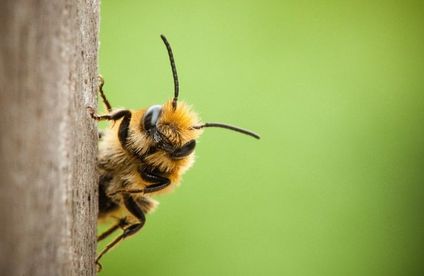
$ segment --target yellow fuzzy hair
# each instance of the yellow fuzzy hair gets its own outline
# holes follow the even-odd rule
[[[197,114],[197,113],[192,110],[191,107],[184,102],[177,102],[177,108],[174,110],[172,106],[172,100],[168,100],[162,107],[162,113],[160,118],[158,122],[158,126],[159,130],[169,138],[172,143],[181,146],[185,143],[191,140],[197,140],[201,134],[203,132],[192,128],[193,126],[201,124]]]
[[[203,129],[193,129],[192,127],[201,124],[197,114],[192,110],[190,106],[183,102],[178,102],[175,111],[172,106],[172,100],[168,100],[162,107],[162,112],[159,120],[157,124],[158,129],[168,138],[173,145],[180,147],[191,140],[196,140],[203,133]],[[194,153],[184,158],[176,160],[169,157],[163,150],[147,155],[145,160],[149,165],[169,174],[168,178],[170,179],[171,185],[164,189],[150,194],[151,195],[166,193],[174,189],[179,183],[183,174],[191,167],[194,162]],[[113,147],[108,149],[108,153],[113,152],[115,165],[126,167],[119,170],[122,171],[131,171],[131,173],[125,173],[126,180],[131,184],[132,188],[141,188],[145,187],[149,184],[144,181],[137,172],[136,166],[131,166],[137,164],[134,158],[123,149],[117,137],[120,123],[119,121],[111,127],[113,135],[106,135],[105,140],[113,137],[114,141],[106,144]],[[142,124],[144,115],[147,109],[140,109],[142,110],[132,111],[132,115],[129,128],[128,139],[128,147],[142,155],[146,153],[154,142],[145,132]]]

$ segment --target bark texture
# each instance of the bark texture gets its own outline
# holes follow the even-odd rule
[[[98,31],[99,5],[98,0],[38,0],[1,0],[0,6],[0,197],[0,275],[95,275],[94,263],[96,242],[97,190],[95,163],[97,148],[97,132],[95,124],[86,111],[86,106],[96,106]]]

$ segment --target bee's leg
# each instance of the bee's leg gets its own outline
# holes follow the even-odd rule
[[[128,211],[135,217],[140,221],[138,223],[132,224],[125,228],[123,233],[117,237],[103,249],[100,253],[96,258],[96,265],[100,271],[102,267],[99,262],[102,257],[111,249],[116,245],[122,240],[127,237],[136,233],[142,228],[145,223],[145,217],[144,213],[140,207],[134,199],[128,194],[124,194],[123,199],[124,197],[124,203]]]
[[[122,229],[129,224],[129,223],[126,218],[120,218],[118,222],[107,230],[97,237],[97,242],[98,242],[106,238],[111,234],[116,231],[116,230],[120,228]]]
[[[143,193],[146,191],[143,189],[120,189],[116,190],[110,193],[108,193],[108,196],[113,196],[120,193],[125,193],[132,194]]]
[[[152,172],[148,169],[142,168],[143,169],[139,169],[140,176],[147,182],[154,183],[150,185],[149,185],[144,189],[144,193],[150,193],[158,191],[163,189],[170,185],[170,179],[159,175]]]
[[[107,113],[111,113],[112,112],[112,108],[111,105],[107,99],[104,93],[103,88],[105,82],[103,77],[100,75],[98,76],[99,80],[99,84],[98,89],[101,96],[106,109],[109,112]]]
[[[163,189],[170,185],[170,181],[168,178],[161,176],[149,171],[149,170],[142,168],[143,169],[139,169],[140,177],[147,182],[154,183],[149,185],[145,188],[143,189],[122,189],[116,190],[111,193],[108,194],[108,196],[112,196],[117,194],[120,193],[126,193],[130,194],[137,193],[141,193],[145,194],[155,192]]]
[[[91,117],[96,120],[99,121],[106,120],[110,120],[114,121],[118,120],[127,115],[132,113],[128,110],[118,110],[108,114],[104,115],[100,115],[96,114],[94,109],[91,107],[87,107]]]

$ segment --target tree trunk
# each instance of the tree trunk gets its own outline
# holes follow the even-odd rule
[[[96,106],[98,29],[99,5],[98,0],[75,1],[69,0],[0,0],[0,7],[0,156],[0,275],[95,275],[94,261],[96,244],[97,188],[95,165],[97,146],[97,134],[95,122],[88,115],[86,106]]]

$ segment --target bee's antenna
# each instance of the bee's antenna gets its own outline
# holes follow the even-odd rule
[[[223,128],[235,131],[243,134],[248,135],[257,139],[260,139],[260,136],[257,134],[248,130],[247,130],[233,126],[221,123],[205,123],[205,124],[198,126],[193,126],[194,129],[199,129],[207,127],[216,127]]]
[[[168,41],[164,35],[162,33],[160,36],[164,43],[167,49],[169,57],[173,75],[174,83],[174,96],[172,104],[174,110],[176,109],[179,92],[179,84],[177,72],[175,63],[172,50],[170,45]]]

